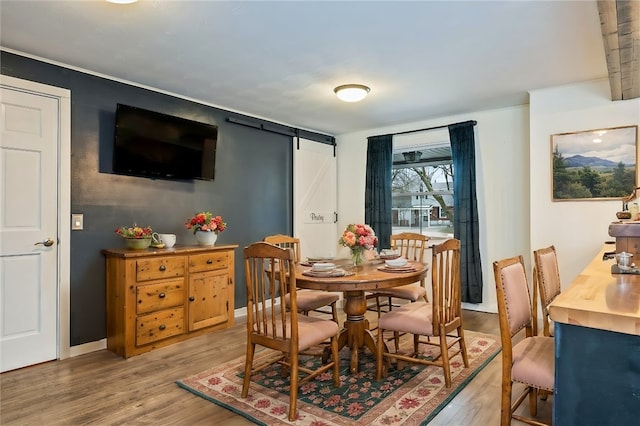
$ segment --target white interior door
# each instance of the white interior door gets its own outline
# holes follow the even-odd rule
[[[58,155],[60,131],[59,122],[59,99],[27,92],[3,86],[0,95],[0,276],[0,370],[5,371],[58,358]]]
[[[294,164],[293,168],[294,174],[293,184],[294,200],[294,236],[301,239],[301,254],[303,258],[310,257],[335,257],[337,245],[337,164],[334,152],[334,146],[305,139],[294,139]]]

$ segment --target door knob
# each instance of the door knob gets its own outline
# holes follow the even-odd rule
[[[42,244],[43,245],[46,247],[50,247],[51,246],[55,243],[53,239],[49,238],[46,239],[46,240],[39,242],[38,242],[33,245],[38,245]]]

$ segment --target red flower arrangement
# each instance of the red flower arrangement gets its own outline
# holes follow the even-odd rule
[[[115,233],[124,238],[132,238],[136,239],[151,238],[153,232],[151,227],[140,227],[135,224],[131,227],[124,226],[116,229]]]
[[[342,236],[338,241],[341,245],[349,248],[353,250],[358,250],[371,249],[377,246],[378,240],[373,229],[368,224],[349,224],[344,231]]]
[[[191,218],[185,223],[185,227],[189,230],[193,230],[194,234],[198,231],[209,232],[213,232],[217,234],[224,231],[226,229],[227,225],[223,220],[221,216],[213,216],[213,214],[209,212],[200,212]]]
[[[363,261],[363,257],[366,250],[370,250],[376,247],[378,243],[378,239],[375,234],[374,230],[367,224],[349,224],[344,231],[338,242],[341,245],[350,249],[352,259],[355,266],[360,265]]]

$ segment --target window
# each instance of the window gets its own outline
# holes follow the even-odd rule
[[[447,133],[446,142],[441,141],[434,143],[426,142],[422,145],[407,146],[394,140],[392,183],[392,233],[415,232],[434,237],[453,237],[453,185],[454,173],[450,146]]]

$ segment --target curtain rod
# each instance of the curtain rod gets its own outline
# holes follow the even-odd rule
[[[451,126],[455,126],[464,124],[468,124],[470,123],[474,126],[478,123],[474,120],[469,120],[469,121],[454,123],[446,125],[437,126],[426,128],[406,131],[394,133],[391,133],[392,136],[397,135],[407,134],[419,132],[439,129],[443,128],[447,128]],[[378,135],[381,136],[383,135]]]

